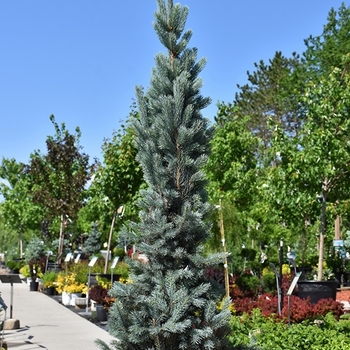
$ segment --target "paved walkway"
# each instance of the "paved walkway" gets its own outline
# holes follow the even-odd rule
[[[94,324],[78,314],[70,310],[52,298],[40,292],[32,292],[26,283],[13,283],[12,318],[20,320],[20,328],[16,330],[7,331],[3,331],[4,337],[9,349],[15,348],[19,350],[32,350],[39,349],[60,350],[69,348],[75,350],[84,349],[82,350],[98,349],[95,343],[95,339],[100,339],[108,343],[115,339],[110,336],[108,332]],[[6,319],[10,319],[11,299],[11,283],[0,283],[0,290],[2,298],[8,307],[6,313]],[[4,319],[5,314],[2,310],[0,314],[0,320]]]

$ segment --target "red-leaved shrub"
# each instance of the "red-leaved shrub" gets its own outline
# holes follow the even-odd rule
[[[309,300],[300,298],[291,294],[289,302],[289,315],[291,323],[297,323],[306,320],[313,320],[319,317],[325,316],[326,314],[330,312],[338,319],[344,312],[342,304],[331,299],[322,299],[316,304],[311,304]],[[259,308],[264,316],[269,317],[273,316],[278,318],[278,297],[275,295],[266,293],[262,295],[257,299],[247,297],[241,298],[237,298],[233,300],[233,305],[237,315],[241,315],[244,313],[251,314],[252,310],[256,308]],[[283,301],[282,317],[287,323],[288,319],[288,297],[284,296]]]
[[[340,319],[339,318],[344,312],[343,304],[332,299],[322,299],[315,305],[314,306],[314,316],[316,317],[325,315],[330,312],[333,314],[336,319]]]

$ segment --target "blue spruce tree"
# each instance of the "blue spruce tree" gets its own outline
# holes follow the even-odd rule
[[[98,340],[101,349],[136,350],[209,349],[229,349],[226,339],[230,317],[229,302],[224,296],[224,291],[218,291],[204,276],[205,268],[224,262],[224,254],[204,256],[201,244],[209,237],[211,226],[207,219],[212,209],[208,203],[205,188],[206,182],[201,168],[207,162],[210,134],[207,120],[202,117],[201,110],[210,103],[210,99],[201,96],[200,91],[202,83],[198,76],[205,64],[205,59],[197,60],[197,48],[187,48],[192,32],[184,29],[189,9],[171,1],[157,0],[158,9],[155,15],[154,29],[168,53],[156,55],[150,87],[145,94],[141,88],[137,88],[139,119],[133,119],[138,153],[137,158],[142,167],[148,187],[141,192],[140,210],[140,223],[132,225],[132,233],[137,249],[147,256],[147,263],[129,260],[131,284],[114,283],[110,293],[117,299],[110,311],[109,332],[118,339],[108,345]],[[222,299],[221,308],[217,308]]]
[[[94,221],[91,226],[91,230],[85,242],[84,247],[84,251],[89,255],[93,255],[100,252],[101,246],[101,242],[100,240],[101,236],[101,232],[99,232],[98,228],[98,224]]]

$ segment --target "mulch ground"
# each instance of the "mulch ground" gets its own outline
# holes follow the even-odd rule
[[[336,299],[338,300],[345,301],[350,301],[350,289],[342,289],[344,290],[337,291]]]

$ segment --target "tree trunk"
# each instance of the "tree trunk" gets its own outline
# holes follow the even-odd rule
[[[226,253],[226,246],[224,230],[223,215],[223,209],[221,201],[221,199],[220,198],[220,203],[219,207],[220,207],[219,211],[220,219],[220,225],[221,239],[223,247],[223,252]],[[229,290],[229,279],[228,266],[228,262],[227,255],[224,260],[224,271],[225,285],[226,297],[228,298],[230,297]]]
[[[60,230],[59,240],[58,251],[58,262],[62,261],[61,260],[61,257],[63,252],[64,234],[64,216],[62,213],[61,217]]]
[[[318,272],[318,281],[322,280],[323,273],[323,269],[324,249],[324,237],[325,233],[326,215],[326,194],[325,190],[326,184],[323,185],[322,194],[322,201],[321,222],[321,229],[319,243],[319,251]]]
[[[107,252],[105,260],[104,274],[107,274],[108,264],[109,258],[109,254],[111,243],[112,235],[115,222],[116,216],[117,213],[115,211],[114,213],[110,230],[108,242],[107,248]]]
[[[334,223],[335,227],[335,240],[339,240],[340,238],[340,217],[338,214],[335,220],[335,225]]]

